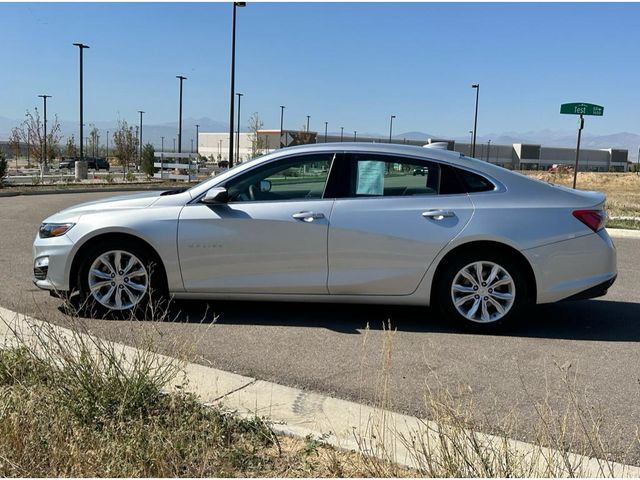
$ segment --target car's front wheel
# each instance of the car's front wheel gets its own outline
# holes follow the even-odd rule
[[[483,254],[465,253],[449,262],[439,279],[438,302],[443,313],[450,319],[468,328],[479,330],[491,330],[511,322],[521,316],[529,298],[529,291],[524,271],[516,260],[509,256],[489,253]]]
[[[103,243],[96,245],[85,258],[79,273],[80,296],[84,307],[92,316],[108,314],[125,315],[138,314],[145,311],[151,300],[155,302],[161,299],[163,281],[162,272],[159,265],[139,246],[132,242],[116,246]]]

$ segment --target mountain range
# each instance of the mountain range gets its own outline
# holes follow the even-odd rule
[[[512,131],[479,135],[476,139],[477,143],[487,143],[490,139],[493,144],[534,143],[546,146],[567,147],[576,147],[576,131],[559,131],[547,130],[518,132]],[[581,144],[583,148],[597,149],[602,148],[612,148],[627,149],[629,153],[629,159],[637,162],[640,144],[640,135],[628,132],[623,132],[601,135],[583,131]],[[228,132],[228,123],[211,119],[207,117],[183,119],[183,148],[189,148],[191,139],[195,139],[197,123],[201,132]],[[159,146],[163,136],[167,149],[172,148],[173,139],[177,137],[178,122],[165,122],[167,123],[148,125],[143,123],[143,141]],[[455,136],[440,134],[431,134],[419,131],[410,131],[394,135],[395,140],[422,140],[426,142],[428,138],[449,139],[465,143],[469,143],[469,136]],[[7,140],[12,128],[19,125],[21,121],[0,116],[0,140]],[[117,121],[98,121],[92,123],[100,130],[101,144],[104,140],[106,131],[114,131],[117,126]],[[78,122],[62,120],[60,122],[62,135],[66,137],[72,134],[78,135]],[[386,138],[386,134],[358,132],[358,136]],[[84,133],[87,137],[90,129],[87,123]],[[246,127],[241,127],[241,131],[247,131]],[[333,136],[340,132],[331,132]]]

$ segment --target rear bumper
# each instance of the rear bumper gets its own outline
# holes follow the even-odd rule
[[[606,295],[608,289],[612,286],[616,279],[617,275],[612,278],[595,286],[571,296],[562,301],[583,300],[600,297]]]
[[[549,303],[567,299],[588,298],[603,295],[615,280],[617,275],[616,253],[615,246],[606,231],[602,228],[599,232],[523,251],[533,268],[537,286],[537,303]]]

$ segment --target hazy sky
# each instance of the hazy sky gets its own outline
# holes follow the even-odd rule
[[[388,132],[389,116],[395,113],[394,132],[417,130],[436,134],[463,135],[472,127],[475,94],[469,85],[481,83],[479,133],[550,129],[574,130],[576,118],[559,114],[560,102],[587,101],[605,106],[605,116],[588,122],[593,133],[640,132],[640,27],[640,4],[616,4],[316,3],[251,3],[238,11],[237,48],[237,90],[245,94],[242,100],[243,117],[257,110],[270,128],[279,128],[279,105],[286,105],[285,128],[298,128],[311,116],[311,129],[322,130],[326,120],[333,131]],[[92,47],[85,51],[85,118],[87,122],[122,118],[136,123],[138,109],[147,111],[145,123],[177,121],[178,73],[188,77],[184,84],[184,116],[228,120],[231,3],[54,4],[0,3],[0,117],[22,118],[26,109],[40,104],[37,94],[50,93],[49,111],[68,121],[78,119],[78,51],[72,42],[84,42]]]

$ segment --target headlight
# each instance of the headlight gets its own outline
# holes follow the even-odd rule
[[[39,234],[40,238],[46,238],[57,237],[63,235],[69,231],[75,224],[73,223],[43,223],[39,229]]]

